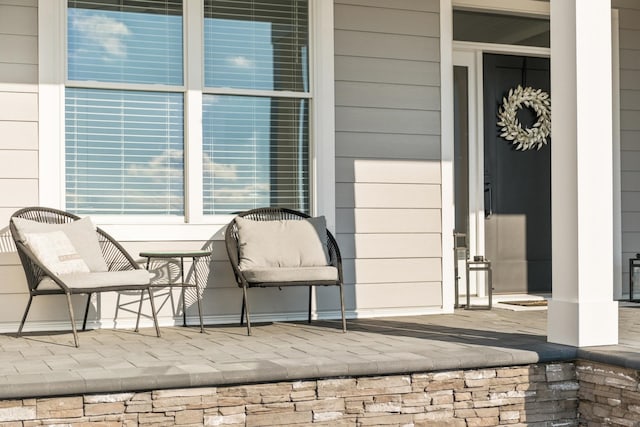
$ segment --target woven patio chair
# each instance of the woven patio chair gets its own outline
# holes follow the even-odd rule
[[[96,244],[93,235],[95,234],[99,248],[92,246],[95,250],[92,263],[99,263],[102,268],[74,274],[56,274],[37,256],[30,244],[30,236],[35,234],[25,234],[25,226],[36,229],[43,235],[59,229],[68,230],[68,225],[83,219],[76,215],[55,209],[40,207],[29,207],[15,211],[10,220],[10,231],[18,252],[26,277],[29,290],[29,299],[17,333],[20,338],[34,296],[46,295],[65,295],[67,302],[75,346],[79,347],[79,343],[71,297],[77,294],[87,294],[82,330],[86,330],[86,323],[92,294],[101,292],[140,291],[142,296],[147,291],[151,306],[152,314],[157,336],[161,337],[148,271],[141,268],[118,242],[100,228],[90,225],[87,233],[83,229],[76,232],[76,246],[83,247],[87,244]],[[142,304],[142,299],[138,311],[139,317]],[[77,252],[81,255],[81,249],[76,247]],[[91,221],[87,217],[84,221]]]
[[[329,230],[323,227],[326,238],[326,255],[328,255],[328,262],[326,266],[315,269],[302,267],[290,274],[292,269],[280,269],[289,271],[285,275],[280,274],[277,267],[273,268],[266,275],[269,280],[263,280],[265,276],[242,268],[241,236],[239,234],[238,218],[256,221],[298,221],[312,218],[308,214],[285,208],[258,208],[238,214],[227,227],[225,234],[225,241],[228,255],[238,286],[242,288],[242,304],[240,324],[246,319],[247,333],[251,336],[251,327],[248,295],[248,289],[258,287],[262,288],[273,287],[280,289],[293,286],[305,286],[309,287],[308,310],[308,322],[311,323],[312,296],[312,286],[338,286],[339,290],[342,324],[342,330],[346,333],[346,326],[344,302],[342,260],[338,246],[334,237]],[[287,280],[279,280],[284,276]]]

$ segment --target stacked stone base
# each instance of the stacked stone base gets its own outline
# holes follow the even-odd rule
[[[62,425],[76,427],[92,424],[103,426],[252,426],[457,426],[530,425],[577,425],[578,389],[574,363],[562,363],[488,369],[371,377],[328,379],[237,386],[154,391],[0,401],[0,420],[3,426],[17,426]]]
[[[590,362],[579,361],[576,365],[577,378],[579,382],[579,417],[581,425],[590,426],[640,426],[640,384],[638,371]]]

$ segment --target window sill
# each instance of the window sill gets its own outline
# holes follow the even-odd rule
[[[234,215],[222,215],[206,218],[201,223],[185,223],[183,217],[173,218],[164,217],[151,219],[147,217],[141,218],[128,216],[118,217],[114,220],[110,217],[96,215],[91,217],[94,223],[103,229],[119,241],[195,241],[224,240],[224,231],[227,224],[233,219]]]

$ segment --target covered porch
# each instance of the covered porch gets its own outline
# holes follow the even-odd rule
[[[50,422],[66,423],[101,422],[105,425],[176,425],[189,418],[192,425],[303,425],[315,423],[322,425],[398,425],[402,424],[425,425],[468,425],[482,419],[490,424],[509,416],[514,423],[557,421],[584,412],[608,413],[608,418],[640,421],[632,407],[640,396],[632,389],[636,370],[640,368],[640,323],[637,304],[620,307],[620,345],[583,349],[546,342],[546,310],[528,311],[457,311],[453,314],[394,318],[351,320],[348,333],[342,334],[339,320],[308,323],[274,323],[257,325],[251,337],[240,325],[210,326],[203,335],[195,327],[163,328],[163,338],[156,338],[151,327],[139,333],[127,330],[94,330],[81,333],[82,346],[75,349],[70,333],[33,333],[17,339],[11,335],[0,335],[1,421],[25,425]],[[598,401],[590,390],[597,384],[617,387],[621,402]]]

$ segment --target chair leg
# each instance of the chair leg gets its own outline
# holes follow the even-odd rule
[[[203,333],[204,333],[203,319],[202,313],[201,300],[198,288],[196,286],[196,293],[198,309],[200,324],[200,332]]]
[[[244,321],[245,305],[245,298],[243,293],[242,305],[241,310],[240,322],[240,326],[244,325]]]
[[[67,292],[66,294],[69,312],[74,340],[76,349],[78,346],[79,348],[79,343],[78,336],[76,328],[75,321],[71,299],[71,294]]]
[[[309,295],[308,314],[308,323],[311,323],[311,319],[312,301],[312,286],[309,286]]]
[[[155,304],[151,288],[147,288],[151,305],[153,319],[157,335],[157,337],[161,337],[161,335],[156,312]],[[141,292],[144,293],[144,290]]]
[[[245,307],[245,313],[247,325],[247,333],[250,337],[251,333],[251,327],[249,311],[249,304],[247,294],[247,290],[246,286],[243,286],[243,307]]]
[[[139,307],[137,315],[136,325],[134,330],[135,332],[139,332],[139,325],[141,314],[142,307],[144,296],[144,290],[141,291],[141,296],[139,304]]]
[[[343,332],[347,332],[346,325],[345,313],[344,302],[344,298],[343,285],[341,282],[339,286],[340,294],[341,313],[342,319],[342,324]]]
[[[17,333],[17,337],[21,337],[23,327],[25,322],[33,299],[33,295],[30,295],[29,300],[27,305],[23,316],[18,330]]]
[[[88,314],[89,311],[92,294],[93,293],[89,293],[87,297],[87,301],[85,309],[83,324],[82,329],[84,331],[86,330],[86,326]]]

